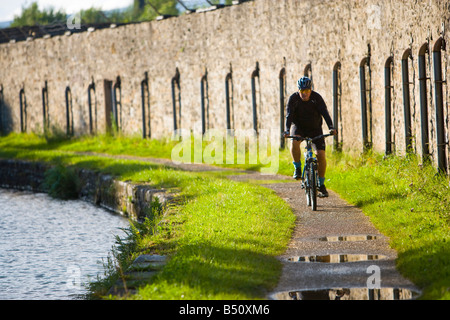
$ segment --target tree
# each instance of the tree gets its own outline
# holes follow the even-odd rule
[[[44,25],[51,24],[57,22],[66,20],[66,14],[63,10],[56,11],[52,8],[40,10],[38,6],[37,2],[32,2],[29,7],[22,7],[22,11],[21,15],[15,15],[13,21],[10,26],[11,27],[31,26],[36,25]]]
[[[84,24],[93,24],[111,22],[109,18],[105,15],[101,9],[97,9],[97,8],[92,7],[88,9],[80,11],[81,23]],[[115,22],[119,22],[120,21],[115,21]],[[120,16],[119,19],[120,20]]]
[[[115,10],[111,12],[106,16],[100,9],[92,8],[80,12],[82,24],[89,24],[109,22],[114,23],[126,23],[140,21],[145,21],[154,20],[158,15],[158,13],[168,15],[178,15],[179,13],[178,9],[176,8],[177,2],[176,0],[134,0],[133,4],[124,11]]]
[[[133,13],[133,21],[147,21],[155,19],[159,14],[166,15],[170,15],[177,16],[179,13],[178,9],[176,8],[177,2],[176,0],[134,0]]]
[[[92,7],[88,9],[80,11],[81,24],[114,23],[126,23],[138,21],[145,21],[154,20],[160,14],[177,16],[179,13],[176,0],[134,0],[133,5],[123,11],[115,10],[111,12],[107,15],[99,8]],[[45,25],[60,22],[66,23],[67,15],[63,10],[56,11],[52,8],[40,10],[38,6],[37,2],[33,2],[27,7],[22,7],[22,12],[19,16],[15,16],[13,21],[11,27],[29,26],[36,25]]]

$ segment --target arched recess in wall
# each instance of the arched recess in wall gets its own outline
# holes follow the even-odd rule
[[[93,79],[92,80],[91,84],[89,84],[88,89],[88,102],[89,124],[89,128],[90,134],[94,134],[97,130],[97,103],[96,94],[95,83]]]
[[[403,54],[401,62],[402,68],[403,105],[404,117],[405,143],[405,148],[406,152],[411,152],[413,149],[413,143],[411,115],[411,88],[410,88],[413,83],[410,78],[410,74],[409,69],[411,66],[410,59],[412,62],[412,54],[410,49],[407,49]]]
[[[209,105],[208,86],[208,82],[207,71],[205,68],[205,72],[201,79],[200,87],[201,99],[201,107],[202,129],[202,134],[204,134],[209,128]]]
[[[343,141],[342,113],[342,109],[341,98],[342,94],[341,71],[341,63],[337,62],[333,68],[333,123],[337,130],[338,130],[338,134],[334,136],[334,151],[342,151]]]
[[[0,84],[0,135],[3,135],[5,131],[4,128],[3,123],[4,119],[3,121],[4,99],[3,86],[4,85]]]
[[[427,88],[428,84],[427,81],[431,79],[427,75],[429,56],[429,48],[428,43],[424,43],[419,50],[418,59],[419,85],[420,93],[420,102],[421,124],[421,135],[422,157],[424,162],[430,161],[429,135],[429,131],[428,100],[428,93]]]
[[[116,115],[115,117],[114,107],[115,103],[114,102],[115,99],[114,94],[113,81],[106,79],[103,80],[104,94],[104,104],[105,124],[106,132],[108,133],[112,133],[114,127],[114,132],[116,128],[117,130],[117,126],[115,123]]]
[[[181,100],[180,79],[180,74],[178,68],[176,68],[176,72],[174,77],[173,77],[171,81],[172,93],[173,111],[173,115],[174,131],[181,129]]]
[[[113,89],[113,97],[112,102],[113,100],[112,109],[113,121],[115,130],[120,131],[121,131],[122,127],[122,91],[121,80],[120,76],[118,76],[114,84]]]
[[[74,127],[73,114],[72,95],[71,90],[69,86],[67,86],[65,90],[66,113],[66,135],[69,136],[73,136],[74,134]]]
[[[286,99],[287,93],[286,95],[287,90],[286,79],[286,69],[283,67],[280,71],[279,76],[280,108],[280,138],[281,136],[280,143],[280,147],[283,148],[285,147],[285,139],[283,136],[284,129],[285,125],[285,117]]]
[[[388,155],[393,153],[395,149],[395,136],[393,128],[392,114],[393,114],[392,94],[394,88],[392,82],[393,77],[393,73],[394,61],[392,55],[386,60],[384,69],[385,81],[385,139],[386,143],[385,148],[385,154]]]
[[[260,71],[259,64],[257,61],[255,70],[252,73],[251,77],[252,99],[253,121],[253,127],[255,131],[257,134],[259,133],[260,123],[259,119],[260,115],[260,107],[261,107],[258,99],[257,99],[260,93]]]
[[[43,88],[42,89],[42,103],[43,109],[42,107],[43,113],[43,124],[44,132],[46,132],[48,131],[50,126],[49,111],[48,92],[48,88],[47,81],[45,81],[45,84]]]
[[[24,88],[22,88],[19,93],[20,113],[20,124],[21,132],[23,133],[27,132],[27,105],[25,92]]]
[[[443,78],[442,59],[442,52],[445,52],[446,47],[445,46],[446,44],[444,38],[439,38],[436,42],[433,48],[434,76],[436,119],[437,146],[438,156],[438,169],[442,172],[447,173],[448,170],[447,165],[447,150],[445,137],[446,131],[445,125],[444,121],[443,84],[446,84],[446,79]]]
[[[105,110],[105,123],[107,132],[117,132],[121,130],[122,124],[122,119],[121,115],[122,111],[121,94],[121,79],[119,75],[114,83],[110,80],[104,79],[104,88]]]
[[[364,151],[370,150],[373,146],[372,121],[372,112],[371,89],[371,78],[370,61],[370,57],[366,57],[361,60],[360,66],[360,80],[361,102],[361,109],[362,129],[363,147]]]
[[[225,80],[225,90],[226,108],[227,130],[231,130],[235,128],[235,121],[233,97],[233,90],[234,92],[233,83],[232,70],[230,65],[230,72],[226,75]]]
[[[144,72],[144,80],[141,81],[141,96],[142,118],[142,131],[143,137],[144,139],[149,138],[151,138],[151,121],[150,104],[149,81],[148,76],[148,72]]]

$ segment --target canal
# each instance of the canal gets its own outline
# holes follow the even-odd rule
[[[125,236],[122,228],[126,228],[130,225],[127,219],[86,202],[80,200],[66,201],[55,200],[46,194],[0,189],[0,300],[68,300],[79,299],[87,292],[86,285],[89,281],[103,275],[103,266],[115,243],[116,236]]]

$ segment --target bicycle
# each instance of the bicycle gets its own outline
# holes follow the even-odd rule
[[[313,212],[317,210],[317,189],[319,188],[318,169],[318,160],[314,155],[312,149],[312,143],[316,140],[328,137],[333,135],[331,134],[324,134],[313,138],[293,136],[288,136],[285,138],[290,138],[297,141],[306,141],[307,144],[305,148],[306,152],[304,153],[305,163],[301,178],[302,182],[302,189],[305,189],[307,205],[312,208]]]

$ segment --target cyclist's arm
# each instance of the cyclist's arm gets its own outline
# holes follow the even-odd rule
[[[294,100],[292,96],[291,96],[288,101],[287,103],[286,110],[286,114],[285,131],[288,135],[289,134],[293,118],[293,114]]]
[[[330,131],[336,129],[334,128],[332,120],[330,116],[326,105],[322,97],[320,97],[318,106],[318,110],[322,116],[325,120]]]

